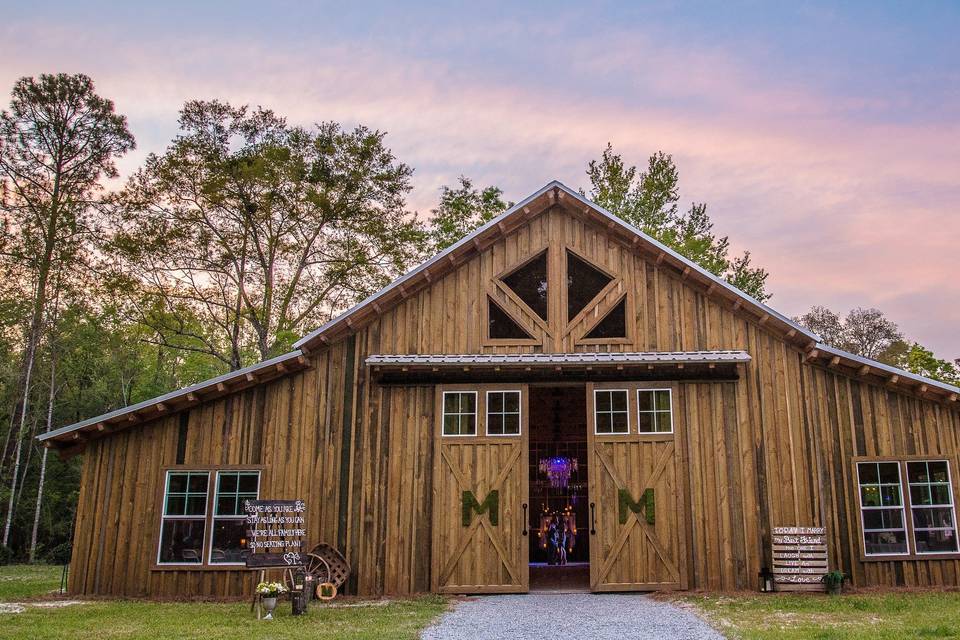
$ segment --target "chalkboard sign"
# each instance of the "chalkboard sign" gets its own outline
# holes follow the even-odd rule
[[[246,567],[253,568],[288,567],[303,565],[303,544],[306,536],[305,521],[306,506],[304,500],[246,500],[245,504],[248,547],[251,551],[246,560]]]

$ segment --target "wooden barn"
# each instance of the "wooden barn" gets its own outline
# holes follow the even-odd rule
[[[51,432],[40,439],[63,455],[84,454],[69,587],[74,594],[169,597],[247,595],[254,586],[242,505],[246,499],[302,499],[309,545],[326,542],[340,551],[353,568],[345,590],[358,594],[525,592],[546,585],[597,591],[684,589],[757,589],[761,571],[772,570],[780,587],[811,585],[829,568],[845,571],[856,586],[959,586],[960,563],[954,505],[960,436],[960,389],[831,348],[811,332],[744,294],[556,181],[552,182],[456,244],[300,340],[290,354]]]

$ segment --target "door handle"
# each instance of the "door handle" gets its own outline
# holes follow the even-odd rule
[[[595,503],[591,501],[590,505],[591,517],[591,524],[590,535],[596,535],[595,522]]]
[[[527,511],[528,507],[527,503],[522,503],[523,515],[523,526],[522,535],[527,537],[528,533],[527,524],[528,526],[527,517]]]

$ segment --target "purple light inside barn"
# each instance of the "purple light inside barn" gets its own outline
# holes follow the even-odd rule
[[[565,488],[568,486],[571,474],[577,470],[578,466],[577,460],[566,457],[554,457],[550,458],[541,459],[539,467],[541,473],[546,475],[552,487],[557,488]]]

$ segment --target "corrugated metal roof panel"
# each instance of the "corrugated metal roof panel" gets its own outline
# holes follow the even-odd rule
[[[751,358],[747,352],[738,350],[718,351],[600,353],[596,352],[568,353],[506,354],[442,354],[430,355],[408,354],[401,355],[393,354],[371,355],[365,361],[368,366],[457,366],[472,365],[476,366],[547,365],[580,364],[629,364],[732,363],[749,362]]]

